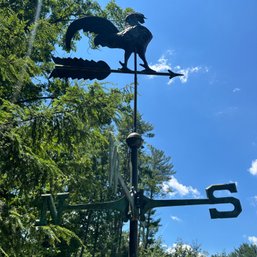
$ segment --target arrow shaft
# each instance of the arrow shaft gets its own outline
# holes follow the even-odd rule
[[[166,72],[162,72],[148,71],[136,71],[136,72],[132,70],[124,70],[126,71],[120,70],[115,70],[111,69],[110,71],[113,73],[128,74],[134,74],[136,73],[140,75],[153,75],[166,76],[170,76],[170,73]]]
[[[170,73],[168,72],[147,71],[140,71],[126,70],[122,70],[112,69],[106,70],[94,67],[83,67],[67,65],[57,64],[55,66],[56,68],[65,70],[67,69],[71,70],[76,71],[92,72],[103,73],[108,72],[120,74],[135,74],[144,75],[161,76],[170,76]]]
[[[177,206],[194,205],[205,205],[213,203],[208,199],[187,199],[179,200],[181,199],[176,199],[174,200],[151,200],[146,204],[145,209],[153,208],[158,207],[173,206]]]
[[[127,198],[123,197],[122,198],[115,201],[103,202],[99,203],[85,204],[69,205],[65,205],[63,208],[63,209],[70,210],[81,210],[85,209],[90,210],[96,210],[113,209],[118,210],[124,212],[127,207],[128,204],[126,199]]]
[[[67,65],[57,64],[56,63],[55,68],[60,69],[66,70],[68,69],[73,71],[77,71],[80,70],[78,71],[91,72],[96,72],[100,73],[109,72],[111,71],[106,69],[105,70],[100,68],[94,67],[83,67]]]

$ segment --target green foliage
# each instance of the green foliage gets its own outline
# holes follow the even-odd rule
[[[116,25],[119,30],[121,30],[124,28],[125,24],[125,22],[124,22],[126,17],[129,13],[133,12],[133,9],[129,8],[127,8],[124,10],[123,10],[118,6],[117,5],[114,0],[111,0],[107,5],[105,9],[105,14],[106,18],[107,18],[113,21]]]
[[[212,255],[212,257],[252,257],[257,256],[257,246],[253,244],[242,243],[244,244],[241,245],[233,251],[231,253],[227,254],[225,253]]]
[[[168,251],[170,257],[207,257],[207,254],[203,252],[198,244],[194,244],[192,245],[186,244],[181,241],[177,243],[170,249]]]
[[[121,89],[106,86],[97,82],[90,83],[67,80],[49,79],[49,72],[53,67],[51,56],[57,47],[64,49],[63,40],[67,26],[71,20],[87,15],[97,15],[109,18],[121,29],[124,25],[124,18],[132,9],[121,9],[113,0],[103,9],[96,1],[74,0],[58,0],[41,1],[19,0],[0,0],[0,31],[1,35],[0,50],[0,239],[0,255],[25,257],[30,256],[44,257],[57,256],[127,256],[128,244],[127,233],[122,231],[123,219],[119,213],[112,211],[104,212],[88,211],[72,212],[64,215],[62,226],[35,226],[36,219],[39,219],[40,195],[48,192],[54,195],[59,192],[69,191],[69,204],[107,201],[119,198],[123,193],[121,189],[113,190],[108,180],[109,176],[110,163],[108,150],[110,134],[114,135],[119,146],[120,164],[120,173],[129,185],[129,154],[125,140],[132,128],[132,111],[130,105],[132,94],[128,87]],[[164,153],[146,144],[144,149],[140,149],[140,185],[150,197],[161,195],[161,185],[172,173],[172,166],[169,158],[165,157]],[[144,253],[154,245],[154,235],[158,228],[159,220],[154,220],[154,212],[149,212],[145,231],[141,230],[141,238],[145,238]],[[139,116],[139,132],[145,137],[152,137],[152,125],[144,121]],[[162,251],[158,245],[158,249],[151,248],[152,255]],[[81,36],[76,34],[77,39]]]
[[[171,175],[174,174],[173,167],[170,157],[166,157],[163,151],[157,149],[150,145],[149,145],[146,152],[140,156],[140,163],[139,170],[141,174],[140,179],[140,185],[143,190],[144,188],[145,195],[152,199],[166,194],[163,190],[162,183],[171,179]],[[159,229],[160,223],[160,219],[155,219],[154,217],[156,210],[149,210],[145,216],[145,221],[141,223],[141,235],[143,244],[145,249],[146,249],[155,243],[155,235]]]
[[[257,246],[252,244],[247,244],[245,243],[243,244],[237,249],[228,256],[230,257],[248,257],[257,256]]]
[[[224,252],[216,254],[215,254],[210,257],[227,257],[228,255]]]
[[[149,246],[150,247],[145,248],[143,244],[140,248],[139,246],[139,257],[168,257],[170,256],[167,250],[163,247],[162,242],[161,240],[154,240],[156,241]]]

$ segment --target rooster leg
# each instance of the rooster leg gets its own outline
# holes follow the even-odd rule
[[[129,70],[127,67],[128,60],[130,57],[132,53],[131,51],[125,51],[124,58],[124,63],[120,62],[121,66],[122,66],[121,70]]]
[[[139,64],[146,69],[144,70],[146,71],[150,71],[154,72],[154,70],[153,70],[149,67],[148,62],[147,62],[145,57],[145,53],[141,52],[138,52],[139,57],[142,59],[143,63],[144,64]]]

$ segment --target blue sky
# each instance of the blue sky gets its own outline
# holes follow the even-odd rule
[[[165,77],[151,78],[147,76],[139,76],[139,109],[144,119],[154,125],[155,139],[147,141],[171,156],[176,173],[168,184],[173,190],[173,194],[168,197],[172,199],[201,197],[205,199],[205,188],[213,184],[223,184],[233,182],[237,184],[238,193],[231,195],[240,199],[243,210],[239,218],[210,220],[209,206],[171,207],[159,209],[156,216],[162,218],[162,226],[158,234],[169,248],[180,238],[186,243],[199,242],[202,248],[210,253],[225,251],[229,252],[244,242],[257,243],[257,109],[257,0],[242,0],[181,0],[159,1],[139,0],[120,1],[116,3],[122,7],[131,7],[147,16],[145,26],[153,33],[153,38],[148,47],[146,56],[150,65],[159,70],[170,68],[174,71],[181,71],[186,75],[182,78],[176,78],[170,81]],[[77,44],[79,52],[68,54],[72,57],[78,56],[87,59],[104,60],[113,68],[119,68],[118,60],[123,60],[123,50],[103,48],[98,51],[89,49],[85,37]],[[105,80],[116,83],[120,86],[133,82],[133,77],[126,75],[111,75]],[[104,5],[108,1],[98,1]],[[132,60],[129,65],[132,69]]]

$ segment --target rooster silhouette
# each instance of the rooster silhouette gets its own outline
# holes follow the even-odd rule
[[[133,52],[137,54],[142,60],[144,64],[140,64],[147,71],[152,71],[148,65],[145,55],[146,50],[148,45],[152,38],[151,32],[145,27],[141,25],[145,22],[145,17],[143,14],[135,12],[130,14],[125,18],[126,26],[124,30],[120,31],[117,28],[112,22],[104,18],[100,17],[90,16],[79,19],[72,22],[69,26],[66,33],[66,46],[67,50],[71,50],[71,41],[73,37],[77,31],[83,29],[84,32],[90,32],[96,34],[96,36],[94,39],[94,44],[97,46],[105,46],[111,48],[117,48],[124,49],[125,52],[124,57],[124,63],[120,62],[122,66],[121,70],[128,70],[127,65],[128,61],[130,57]]]

